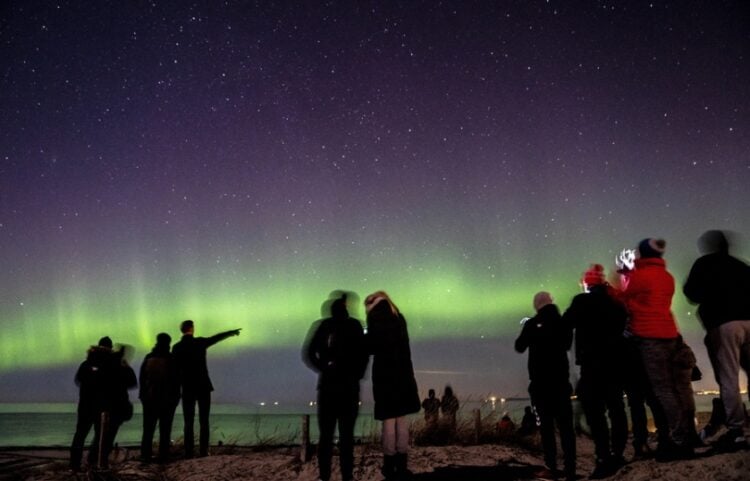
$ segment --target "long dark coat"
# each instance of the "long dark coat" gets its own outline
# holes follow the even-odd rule
[[[375,419],[381,420],[399,417],[419,411],[421,406],[411,358],[408,333],[405,319],[402,315],[392,313],[389,302],[382,300],[367,315],[367,342],[370,352],[373,356],[372,377]]]

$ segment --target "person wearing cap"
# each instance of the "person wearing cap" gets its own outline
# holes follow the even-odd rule
[[[387,480],[400,479],[411,474],[407,467],[407,455],[409,443],[409,422],[406,415],[420,411],[420,401],[412,363],[406,322],[404,317],[385,292],[378,291],[366,297],[365,304],[367,315],[367,330],[366,339],[369,351],[373,356],[372,379],[375,419],[382,421],[382,441],[384,457],[382,472]]]
[[[683,343],[671,307],[675,286],[674,278],[667,270],[663,256],[667,244],[663,239],[645,238],[638,245],[634,269],[626,273],[628,279],[627,287],[620,295],[629,313],[629,319],[626,330],[639,356],[648,380],[648,387],[655,402],[651,406],[658,432],[657,461],[667,461],[690,458],[694,455],[692,441],[690,437],[692,420],[687,417],[688,407],[684,405],[684,391],[692,387],[678,385],[673,361]]]
[[[141,444],[141,459],[145,462],[151,461],[153,437],[157,422],[159,426],[159,461],[164,462],[168,461],[171,438],[171,432],[175,410],[180,398],[180,389],[176,363],[174,357],[170,351],[171,337],[166,333],[159,333],[156,338],[156,343],[151,352],[146,355],[140,369],[139,397],[143,408],[143,430]]]
[[[365,373],[369,359],[366,348],[363,328],[360,321],[350,316],[348,306],[356,298],[356,294],[339,291],[335,291],[321,309],[326,317],[314,323],[303,348],[303,358],[306,364],[318,374],[318,384],[317,409],[320,437],[318,446],[319,476],[320,481],[328,481],[331,476],[331,470],[334,436],[337,424],[339,435],[339,458],[342,481],[353,481],[354,455],[354,433],[355,423],[358,416],[360,396],[360,382]]]
[[[719,385],[724,412],[724,421],[727,431],[714,444],[715,449],[722,451],[735,451],[748,446],[743,427],[746,419],[739,387],[739,372],[742,368],[750,377],[750,266],[729,254],[729,243],[724,233],[718,230],[711,230],[703,234],[699,240],[699,246],[702,256],[696,260],[691,269],[683,291],[690,302],[699,305],[698,314],[706,332],[704,340],[716,380]]]
[[[536,476],[548,478],[557,476],[557,450],[555,436],[555,427],[560,431],[560,441],[564,456],[564,475],[568,481],[576,480],[576,449],[571,398],[572,388],[569,379],[569,365],[567,353],[572,344],[573,333],[572,328],[561,315],[550,294],[543,291],[534,296],[533,305],[537,315],[525,321],[520,335],[515,342],[516,352],[523,353],[528,349],[528,367],[530,382],[528,390],[539,417],[545,466]]]
[[[625,355],[625,341],[623,335],[628,315],[624,305],[610,295],[602,264],[592,264],[582,277],[581,284],[584,292],[574,297],[569,308],[564,312],[563,321],[575,329],[575,361],[580,367],[580,375],[576,393],[583,409],[595,445],[596,465],[589,479],[600,479],[610,476],[625,464],[623,456],[628,434],[628,427],[623,398],[623,374]],[[607,414],[612,425],[607,424]]]
[[[194,454],[194,420],[196,403],[198,404],[200,433],[199,446],[199,456],[208,456],[209,434],[209,421],[212,386],[207,367],[207,349],[217,343],[230,337],[239,335],[241,328],[219,333],[207,338],[201,337],[194,337],[194,324],[192,320],[186,320],[181,323],[182,338],[173,347],[172,351],[176,360],[180,382],[184,423],[184,441],[186,458],[191,458]]]

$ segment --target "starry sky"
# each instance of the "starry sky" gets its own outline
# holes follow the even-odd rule
[[[275,399],[294,403],[314,397],[315,376],[299,361],[299,347],[331,290],[388,291],[407,318],[420,391],[452,383],[460,395],[525,395],[525,357],[512,352],[512,342],[537,290],[549,290],[563,310],[578,291],[580,275],[592,261],[612,268],[616,253],[652,235],[668,239],[666,260],[680,287],[697,253],[696,238],[710,227],[734,230],[737,256],[749,258],[742,236],[750,232],[750,192],[750,19],[743,1],[682,2],[548,1],[180,2],[89,1],[5,2],[0,9],[0,240],[0,367],[1,401],[75,400],[72,377],[88,346],[104,335],[134,346],[136,368],[160,330],[179,338],[179,321],[194,318],[198,336],[241,327],[242,334],[212,348],[209,362],[219,401],[248,402]],[[698,319],[679,291],[673,305],[681,328],[709,373]]]

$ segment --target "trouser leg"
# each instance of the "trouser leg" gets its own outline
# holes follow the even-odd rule
[[[354,459],[354,430],[358,412],[359,395],[358,390],[350,394],[348,399],[342,399],[342,404],[338,422],[339,439],[340,463],[342,478],[345,481],[349,480],[353,478]]]
[[[152,455],[153,436],[158,418],[154,406],[144,403],[143,405],[143,429],[141,443],[141,457],[146,460],[150,459]]]
[[[329,401],[319,394],[318,403],[318,420],[319,432],[318,457],[320,480],[327,481],[331,475],[332,448],[336,422],[335,409],[329,405]]]
[[[183,431],[185,454],[189,458],[194,455],[194,424],[196,397],[191,393],[183,393],[182,400],[184,427],[184,433]]]
[[[731,429],[741,429],[745,421],[743,405],[739,387],[739,378],[740,362],[747,354],[747,345],[750,341],[750,321],[732,321],[709,330],[706,337],[706,344],[716,379],[720,387],[721,398],[724,404],[726,416],[726,426]]]
[[[211,398],[210,392],[202,394],[198,397],[199,418],[200,428],[200,456],[208,456],[209,437],[210,435],[209,425]]]

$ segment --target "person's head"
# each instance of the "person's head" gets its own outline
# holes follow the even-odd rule
[[[524,411],[526,414],[530,414],[532,413],[532,409],[531,406],[527,406],[529,405],[525,406]]]
[[[333,301],[331,305],[331,317],[338,319],[345,319],[349,317],[347,306],[347,298],[346,294],[342,294],[341,296]]]
[[[388,309],[394,315],[398,315],[399,311],[393,303],[387,293],[383,291],[376,291],[366,297],[364,303],[366,311],[369,314],[377,309]]]
[[[436,393],[434,389],[429,389],[428,392],[428,397],[430,398],[434,398]]]
[[[604,267],[600,264],[591,264],[588,270],[584,272],[581,280],[581,284],[584,290],[584,291],[588,292],[593,286],[598,285],[602,285],[606,284],[606,281]]]
[[[106,336],[103,336],[98,342],[98,346],[110,349],[114,348],[113,347],[113,343],[110,337]]]
[[[699,250],[702,254],[723,253],[728,253],[729,249],[729,243],[727,237],[723,231],[719,230],[710,230],[702,234],[698,241]]]
[[[180,328],[181,333],[185,335],[190,334],[191,336],[194,332],[194,324],[192,320],[186,320],[181,323]]]
[[[546,306],[554,303],[553,299],[550,293],[545,291],[541,291],[536,294],[533,299],[533,307],[537,312]]]
[[[171,343],[171,336],[169,336],[169,334],[162,332],[157,335],[156,340],[156,347],[165,347],[168,349]]]
[[[453,390],[451,386],[450,385],[446,385],[444,389],[444,396],[448,396],[449,397],[453,396]]]
[[[664,239],[650,238],[645,238],[638,245],[638,254],[640,258],[661,258],[665,252],[666,246],[666,242]]]

